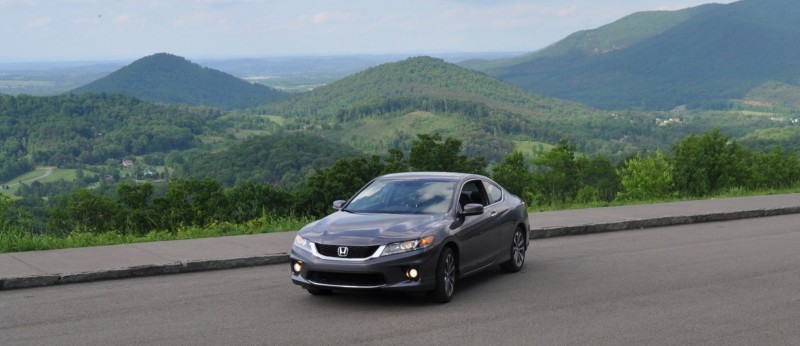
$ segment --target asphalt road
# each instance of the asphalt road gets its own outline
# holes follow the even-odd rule
[[[469,345],[676,345],[697,344],[732,345],[800,345],[800,214],[774,217],[537,240],[532,242],[526,267],[518,274],[503,274],[497,269],[460,281],[453,302],[443,305],[430,304],[422,297],[393,294],[339,294],[328,297],[314,297],[290,283],[287,265],[278,265],[232,270],[108,281],[0,292],[0,345],[176,344],[197,345],[263,344],[268,345],[448,344]]]

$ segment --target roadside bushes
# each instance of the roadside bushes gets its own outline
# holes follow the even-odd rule
[[[669,158],[660,151],[648,158],[640,156],[627,160],[618,172],[621,178],[623,188],[617,197],[622,200],[654,200],[677,197],[693,198],[719,194],[731,190],[760,190],[788,188],[797,185],[800,180],[800,160],[797,152],[789,152],[777,147],[768,153],[750,150],[729,139],[716,130],[699,135],[691,135],[673,146],[674,157]]]
[[[576,154],[575,146],[564,139],[550,151],[539,151],[528,162],[522,153],[514,152],[492,168],[493,178],[533,206],[556,208],[572,204],[595,205],[606,205],[612,202],[623,203],[642,201],[655,201],[679,198],[694,198],[736,191],[779,189],[790,188],[800,183],[800,157],[797,152],[790,152],[778,147],[769,152],[760,152],[743,147],[722,134],[717,129],[700,135],[690,135],[674,145],[672,157],[659,150],[649,157],[640,153],[616,166],[603,156],[585,156]]]
[[[608,159],[602,156],[589,157],[576,155],[576,146],[565,139],[560,141],[556,147],[549,151],[540,150],[530,161],[530,165],[526,162],[523,153],[515,152],[508,155],[492,168],[492,178],[516,195],[522,198],[530,205],[543,206],[556,206],[574,203],[584,203],[607,202],[613,201],[620,188],[620,181],[613,165]]]
[[[76,231],[97,234],[110,231],[117,231],[124,234],[144,235],[152,231],[174,231],[188,227],[206,227],[213,224],[224,223],[240,224],[272,215],[283,217],[293,215],[293,198],[291,194],[268,185],[258,185],[248,182],[225,191],[218,182],[210,179],[187,179],[172,181],[163,195],[155,197],[153,187],[150,183],[117,185],[117,194],[118,198],[114,199],[83,189],[61,199],[50,211],[48,229],[52,232],[66,234]]]
[[[330,167],[304,173],[304,184],[290,191],[267,184],[241,183],[227,190],[211,178],[171,180],[167,185],[153,185],[149,183],[103,184],[97,189],[82,189],[58,198],[50,198],[48,215],[26,214],[8,198],[0,199],[0,227],[34,233],[47,233],[64,236],[76,232],[95,234],[112,231],[128,235],[143,235],[153,231],[175,232],[188,227],[205,227],[222,224],[242,225],[255,220],[318,217],[330,213],[332,200],[348,198],[372,178],[385,173],[408,171],[449,170],[482,173],[486,166],[482,157],[470,158],[461,153],[461,142],[457,139],[420,134],[413,141],[408,159],[400,149],[391,149],[386,157],[362,156],[337,161]],[[535,208],[555,209],[577,204],[594,206],[643,201],[660,201],[678,198],[694,198],[735,191],[778,189],[796,186],[800,180],[800,155],[777,147],[769,152],[757,152],[741,146],[715,130],[701,135],[691,135],[673,146],[672,156],[660,151],[648,156],[640,154],[616,165],[604,156],[586,156],[576,153],[576,146],[565,139],[548,151],[540,150],[531,158],[518,151],[510,153],[490,169],[492,178]],[[47,220],[46,227],[31,227],[43,223]]]
[[[672,172],[672,167],[666,156],[661,151],[657,151],[654,156],[644,157],[638,155],[634,158],[628,160],[623,167],[619,168],[617,172],[620,177],[622,189],[617,193],[617,199],[624,201],[641,201],[651,199],[665,199],[675,195],[675,187]]]
[[[461,141],[453,138],[443,138],[437,134],[431,135],[419,134],[412,144],[408,161],[400,150],[391,149],[385,159],[378,156],[366,157],[361,156],[337,161],[330,167],[309,173],[304,185],[291,192],[268,184],[241,183],[230,189],[224,189],[219,182],[209,178],[199,179],[193,178],[170,181],[165,191],[158,194],[150,183],[118,185],[114,194],[103,195],[84,189],[62,198],[50,210],[48,228],[49,232],[66,235],[74,231],[97,234],[108,231],[142,235],[155,230],[172,232],[189,227],[205,227],[212,224],[228,223],[239,224],[267,218],[295,217],[299,219],[323,216],[331,211],[331,203],[337,199],[347,199],[370,180],[382,174],[414,170],[445,170],[481,172],[485,166],[484,158],[469,158],[461,154]]]

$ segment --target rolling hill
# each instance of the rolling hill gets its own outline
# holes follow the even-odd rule
[[[354,149],[331,140],[301,133],[277,133],[273,135],[249,137],[217,152],[196,152],[188,154],[183,169],[187,175],[200,178],[211,178],[219,182],[224,186],[233,186],[248,181],[260,184],[268,183],[278,186],[291,187],[300,183],[312,172],[331,166],[339,159],[351,158],[362,154]]]
[[[677,11],[651,11],[639,12],[629,15],[609,24],[593,30],[584,30],[576,32],[561,40],[543,49],[534,52],[511,58],[491,60],[481,59],[469,60],[459,63],[459,65],[491,74],[499,73],[504,68],[538,59],[592,56],[605,54],[617,50],[626,49],[639,42],[653,37],[702,12],[722,6],[718,4],[708,4]]]
[[[514,60],[496,62],[483,66],[489,73],[527,90],[544,95],[577,101],[591,106],[608,109],[669,109],[681,105],[710,108],[726,107],[731,99],[742,99],[752,90],[770,82],[778,82],[797,87],[800,76],[800,26],[796,25],[796,19],[800,14],[800,2],[793,0],[742,0],[726,5],[707,5],[675,12],[636,14],[595,30],[578,33],[542,51]],[[639,35],[627,34],[637,27],[642,27]],[[662,20],[641,20],[658,17]]]
[[[454,104],[458,102],[470,102],[483,104],[488,107],[531,114],[549,111],[555,108],[583,112],[585,107],[569,102],[545,98],[526,91],[488,75],[448,63],[441,59],[424,56],[419,56],[370,68],[304,94],[297,95],[284,101],[267,105],[265,109],[270,112],[282,115],[328,119],[340,118],[342,112],[361,111],[367,115],[373,113],[361,108],[387,104],[388,109],[375,110],[375,112],[390,113],[415,107],[408,105],[399,105],[393,108],[390,100],[421,98],[429,100],[450,100]]]
[[[128,157],[193,148],[200,145],[203,132],[213,132],[211,123],[220,118],[220,112],[212,109],[201,110],[180,108],[168,105],[157,105],[124,95],[99,94],[67,95],[53,96],[0,96],[0,131],[5,144],[0,153],[0,181],[28,171],[35,165],[69,167],[117,162]]]
[[[177,56],[165,53],[158,53],[138,60],[100,79],[70,91],[74,94],[91,93],[115,93],[140,98],[147,101],[174,104],[217,107],[223,109],[245,108],[282,99],[286,94],[260,84],[250,83],[220,71],[204,67]]]
[[[609,123],[618,128],[613,130],[604,125],[583,126],[576,124],[601,123],[609,116],[576,103],[538,96],[485,74],[434,58],[422,56],[373,67],[307,93],[294,96],[290,99],[263,107],[262,112],[286,117],[286,129],[301,129],[318,132],[322,135],[372,154],[385,154],[387,148],[406,149],[416,134],[436,132],[462,140],[466,153],[471,156],[484,156],[492,163],[521,144],[537,142],[554,143],[565,137],[573,138],[581,146],[606,147],[614,153],[627,144],[621,144],[616,140],[625,135],[615,123],[628,121],[620,119],[610,119]]]

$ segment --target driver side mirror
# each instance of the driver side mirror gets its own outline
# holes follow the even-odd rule
[[[332,207],[334,210],[339,211],[341,210],[346,202],[345,200],[337,200],[333,202]]]
[[[464,206],[463,211],[459,213],[460,215],[464,216],[479,215],[484,213],[484,206],[480,204],[475,203],[471,203]]]

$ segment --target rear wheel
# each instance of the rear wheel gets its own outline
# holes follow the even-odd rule
[[[430,292],[430,297],[432,301],[439,303],[446,303],[450,301],[454,293],[456,276],[457,274],[457,261],[453,251],[450,247],[445,247],[440,255],[437,266],[436,273],[436,284],[434,290]]]
[[[501,264],[501,269],[506,272],[510,273],[519,272],[523,267],[525,259],[526,245],[525,232],[521,229],[517,228],[513,236],[510,249],[510,259],[507,261]]]

